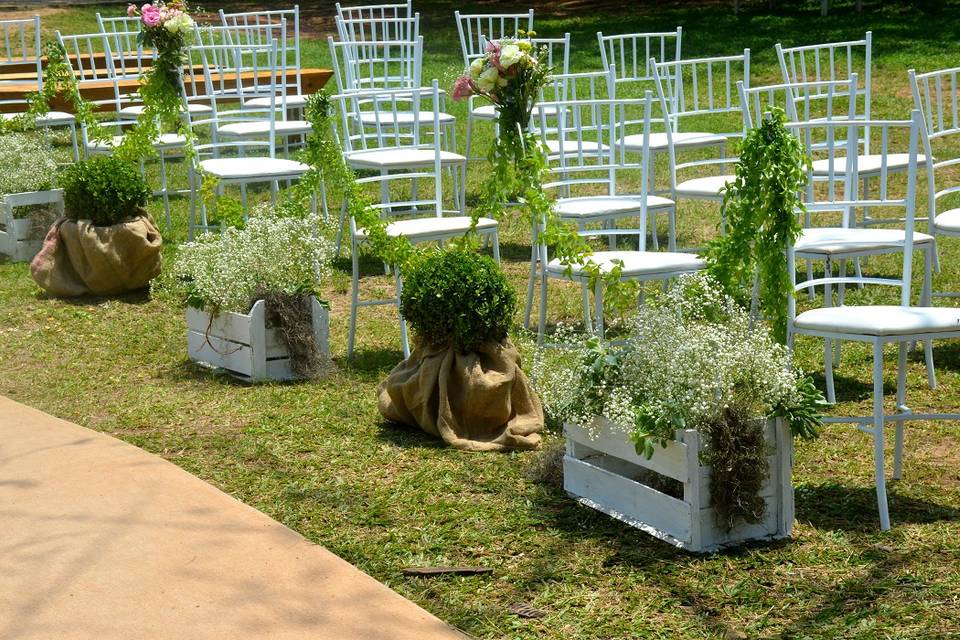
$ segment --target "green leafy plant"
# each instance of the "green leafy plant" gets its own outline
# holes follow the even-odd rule
[[[516,292],[499,266],[490,258],[469,250],[434,251],[411,269],[405,277],[401,298],[401,312],[422,342],[431,345],[452,345],[461,352],[469,352],[486,342],[503,340],[507,335],[517,304]]]
[[[759,308],[772,324],[774,337],[783,344],[786,340],[787,308],[788,297],[793,295],[791,275],[788,271],[785,256],[787,243],[797,240],[802,230],[797,214],[804,211],[801,193],[807,182],[807,170],[812,162],[805,154],[802,144],[785,126],[786,116],[782,109],[772,108],[759,126],[749,131],[741,145],[735,180],[725,191],[722,209],[724,234],[710,242],[706,255],[709,271],[731,295],[742,296],[742,292],[750,290],[755,277],[759,279]]]
[[[60,178],[64,193],[65,214],[68,218],[76,220],[90,220],[94,225],[107,226],[115,224],[123,220],[143,214],[143,210],[150,192],[143,178],[135,165],[113,156],[98,156],[67,167]]]

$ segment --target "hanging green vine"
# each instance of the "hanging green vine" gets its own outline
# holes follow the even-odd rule
[[[355,219],[357,227],[364,230],[366,234],[365,244],[373,255],[404,273],[423,252],[412,244],[406,237],[387,234],[388,222],[382,218],[356,180],[356,173],[346,164],[335,130],[333,119],[335,110],[328,93],[318,92],[308,98],[304,114],[311,125],[311,131],[307,138],[306,145],[300,156],[301,161],[311,168],[295,186],[293,195],[294,201],[301,210],[306,206],[313,194],[325,190],[327,197],[339,202],[346,202],[347,214]]]
[[[726,189],[722,206],[724,234],[709,243],[707,254],[708,270],[730,294],[743,299],[744,292],[752,290],[754,278],[759,278],[759,309],[772,324],[774,337],[783,344],[786,340],[788,297],[793,295],[792,276],[788,271],[785,255],[788,242],[795,242],[802,230],[798,214],[804,211],[801,193],[806,184],[811,161],[805,154],[802,144],[785,126],[786,116],[782,109],[772,108],[759,126],[749,131],[741,145],[740,156],[735,170],[736,180]]]

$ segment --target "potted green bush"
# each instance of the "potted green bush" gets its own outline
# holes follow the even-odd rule
[[[40,249],[48,227],[63,213],[62,191],[54,189],[58,167],[49,147],[38,136],[19,133],[0,136],[0,241],[0,254],[6,255],[13,261],[30,261]]]
[[[538,448],[544,420],[541,404],[522,369],[519,354],[507,335],[516,309],[516,294],[500,267],[490,258],[466,249],[433,252],[406,269],[401,295],[401,313],[414,333],[415,349],[408,358],[395,367],[377,391],[380,414],[391,421],[419,427],[459,449],[471,451],[491,451]]]
[[[57,221],[48,232],[42,248],[31,264],[31,272],[36,282],[50,294],[68,297],[88,294],[113,295],[142,288],[160,273],[162,238],[154,222],[144,209],[149,193],[146,183],[134,165],[112,156],[100,156],[74,164],[64,170],[60,178],[65,206],[65,217]]]
[[[192,360],[222,370],[246,381],[281,380],[315,377],[330,370],[328,337],[329,311],[326,304],[318,300],[316,293],[323,278],[328,274],[333,253],[331,243],[316,233],[316,221],[311,218],[284,217],[268,210],[254,213],[243,228],[226,227],[221,233],[208,233],[180,247],[172,266],[154,286],[154,291],[174,295],[186,305],[188,355]]]
[[[594,339],[572,341],[570,350],[538,355],[533,374],[550,417],[563,424],[567,445],[563,468],[565,490],[584,504],[627,522],[679,547],[697,551],[711,551],[748,540],[789,537],[793,523],[792,436],[815,437],[822,398],[810,379],[794,367],[786,348],[774,340],[766,324],[751,322],[750,314],[705,273],[683,276],[674,288],[646,303],[633,321],[625,345],[615,348]]]

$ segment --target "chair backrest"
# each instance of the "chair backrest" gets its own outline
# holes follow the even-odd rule
[[[747,87],[738,82],[738,93],[740,97],[744,131],[749,130],[760,123],[765,112],[771,107],[783,109],[789,121],[809,121],[817,119],[857,119],[857,85],[858,77],[855,73],[845,80],[792,83],[783,83],[753,87]],[[820,109],[813,110],[814,101],[811,96],[818,96]]]
[[[651,168],[649,138],[654,117],[653,112],[654,100],[652,92],[647,90],[642,98],[627,99],[617,98],[562,100],[543,103],[544,108],[535,120],[543,144],[552,147],[548,156],[550,179],[542,186],[545,190],[557,192],[560,196],[569,196],[572,190],[586,188],[587,194],[596,194],[597,187],[601,187],[611,196],[617,195],[616,176],[620,169],[640,170],[640,224],[633,230],[601,229],[581,230],[583,236],[637,235],[641,252],[646,249],[646,198]],[[626,153],[623,146],[617,143],[625,134],[626,121],[644,121],[642,151],[639,155]],[[564,135],[557,137],[554,131],[558,120]],[[547,112],[559,114],[554,117],[547,117]]]
[[[282,9],[227,13],[220,9],[220,16],[222,24],[233,29],[234,44],[269,44],[269,40],[274,39],[278,40],[278,65],[282,68],[293,72],[296,85],[296,93],[302,93],[301,64],[300,22],[299,5],[294,5],[292,9]],[[275,31],[279,26],[279,32]]]
[[[109,46],[112,53],[112,61],[109,71],[113,72],[116,77],[123,79],[136,79],[147,73],[157,61],[157,52],[144,50],[143,46],[137,42],[138,31],[118,31],[104,31]]]
[[[109,81],[112,91],[105,97],[88,100],[96,107],[110,108],[117,112],[121,108],[122,98],[114,62],[114,56],[107,35],[101,32],[96,33],[63,35],[59,30],[55,34],[58,42],[66,53],[66,62],[77,81],[79,87],[99,85]]]
[[[31,18],[12,20],[0,20],[0,74],[5,73],[9,70],[23,71],[36,74],[36,78],[42,81],[43,70],[42,65],[41,25],[39,15]]]
[[[220,151],[228,147],[236,149],[251,148],[266,149],[270,157],[275,157],[276,129],[276,115],[282,104],[278,86],[282,84],[278,71],[278,44],[276,40],[268,44],[231,44],[195,45],[190,47],[190,53],[202,61],[204,92],[203,101],[210,103],[210,113],[191,113],[189,106],[190,89],[184,86],[183,75],[181,70],[182,94],[185,114],[191,127],[209,126],[213,130],[212,141],[193,145],[198,153],[219,155]],[[217,133],[219,128],[230,123],[265,123],[267,140],[237,139],[221,140]],[[267,106],[256,108],[243,104],[252,98],[267,98]]]
[[[784,47],[778,42],[775,47],[784,81],[788,83],[799,83],[846,79],[856,73],[860,83],[857,90],[860,109],[857,118],[869,120],[871,116],[872,52],[872,32],[867,31],[863,39],[792,47]],[[870,154],[870,140],[869,129],[864,129],[863,153]],[[813,95],[808,98],[814,101],[821,100],[822,96]]]
[[[128,16],[105,17],[98,11],[96,16],[100,31],[110,36],[110,43],[112,50],[116,56],[121,57],[128,53],[136,52],[143,47],[138,45],[137,38],[142,27],[141,18]]]
[[[412,0],[406,0],[408,2],[350,6],[342,6],[338,1],[336,4],[337,18],[344,20],[390,20],[400,18],[409,18],[413,15],[412,6]]]
[[[675,61],[681,59],[682,27],[678,26],[675,31],[605,35],[601,32],[597,33],[603,68],[608,69],[614,65],[617,69],[617,83],[652,82],[654,77],[653,60],[660,63]]]
[[[737,89],[737,85],[750,86],[750,50],[745,48],[742,54],[736,55],[677,60],[670,62],[658,62],[654,64],[652,70],[658,95],[664,92],[674,133],[681,130],[681,120],[696,117],[729,114],[740,114],[742,105]],[[715,130],[710,129],[715,133],[731,137],[743,135],[739,116],[734,131],[721,131],[727,123],[722,121],[711,123]]]
[[[336,24],[340,40],[347,42],[357,42],[393,40],[415,40],[420,34],[420,14],[416,12],[413,16],[407,17],[375,18],[358,18],[344,19],[336,16]]]
[[[430,210],[439,217],[443,212],[442,181],[442,136],[429,134],[440,130],[440,96],[438,80],[433,80],[430,87],[422,88],[348,92],[335,96],[341,118],[341,131],[356,132],[360,126],[370,133],[357,136],[343,135],[344,149],[347,153],[367,150],[394,151],[426,150],[432,152],[432,164],[423,163],[414,168],[358,178],[358,185],[379,185],[381,194],[395,184],[416,180],[422,184],[432,179],[434,189],[411,189],[398,198],[392,195],[389,202],[382,198],[374,207],[385,214],[396,215],[415,212],[420,216]]]
[[[823,120],[787,123],[786,126],[798,136],[808,154],[814,151],[814,140],[826,137],[846,140],[845,147],[832,145],[825,148],[830,166],[842,166],[842,171],[831,172],[825,180],[820,178],[820,189],[812,189],[812,169],[808,170],[808,186],[804,205],[808,211],[829,211],[842,213],[846,220],[851,220],[858,209],[894,208],[903,210],[905,215],[902,269],[899,277],[834,276],[830,272],[824,277],[797,283],[795,250],[792,244],[787,248],[788,269],[793,280],[794,292],[818,286],[846,284],[871,284],[895,286],[901,290],[901,306],[910,306],[911,296],[912,260],[918,166],[918,152],[923,125],[923,117],[919,110],[912,110],[911,120]],[[863,138],[868,127],[879,135],[880,142],[878,152],[882,158],[879,189],[873,189],[869,197],[860,193],[859,140]],[[902,150],[904,137],[909,161],[906,179],[906,191],[902,197],[895,197],[888,185],[888,162],[895,140]],[[788,316],[792,322],[796,315],[795,299],[791,295],[788,305]]]
[[[484,55],[486,44],[482,39],[497,40],[502,38],[515,36],[521,31],[532,31],[534,26],[534,13],[533,8],[524,13],[466,14],[455,11],[455,18],[457,25],[464,65],[468,67],[473,60]]]
[[[423,37],[419,36],[415,41],[404,41],[335,42],[331,36],[328,40],[339,94],[348,91],[383,89],[419,88],[421,84],[423,41]]]
[[[920,110],[923,117],[925,134],[922,139],[929,186],[928,199],[929,223],[932,227],[941,207],[941,201],[952,194],[960,193],[960,185],[954,177],[953,185],[937,189],[937,182],[949,167],[960,165],[960,153],[955,149],[960,137],[960,110],[958,106],[960,87],[960,66],[919,74],[912,69],[908,71],[916,109]]]

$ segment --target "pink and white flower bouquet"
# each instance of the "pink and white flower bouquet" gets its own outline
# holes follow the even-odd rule
[[[177,68],[186,62],[186,47],[192,39],[194,27],[194,20],[189,14],[189,9],[186,0],[173,0],[168,3],[158,0],[139,6],[128,4],[127,13],[129,17],[140,17],[142,24],[139,39],[140,43],[154,49],[158,54],[157,66],[170,76],[167,80],[172,84],[176,83]]]
[[[535,32],[526,33],[521,31],[517,37],[488,41],[484,55],[474,60],[464,74],[457,78],[451,92],[454,100],[463,100],[475,95],[482,96],[496,105],[502,132],[514,132],[519,124],[521,131],[526,129],[535,103],[550,71],[545,62],[545,50],[537,48],[530,38],[536,36]]]

